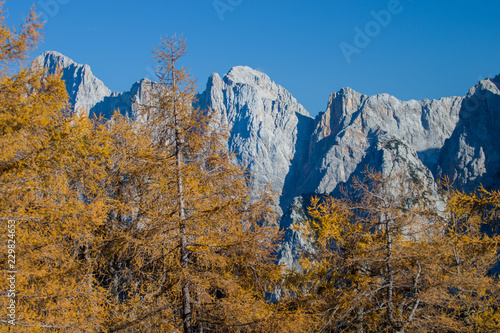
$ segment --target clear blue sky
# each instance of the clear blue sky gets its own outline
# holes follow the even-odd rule
[[[34,3],[47,21],[44,31],[45,39],[34,56],[46,50],[57,50],[79,63],[89,64],[95,75],[114,91],[128,90],[134,81],[150,76],[152,66],[151,51],[163,35],[183,34],[186,39],[189,53],[185,60],[202,91],[210,74],[216,72],[223,76],[232,66],[246,65],[265,72],[272,80],[288,89],[313,115],[325,109],[329,94],[347,86],[366,94],[388,93],[404,100],[463,95],[480,79],[500,73],[500,0],[469,1],[457,0],[316,0],[117,0],[8,0],[4,6],[9,12],[8,25],[19,24]]]

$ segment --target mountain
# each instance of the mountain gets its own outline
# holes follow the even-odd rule
[[[500,74],[494,78],[482,80],[475,86],[471,88],[463,101],[459,119],[450,138],[446,142],[440,153],[438,165],[436,172],[438,178],[447,174],[459,188],[470,190],[482,183],[486,188],[500,188]]]
[[[290,195],[290,187],[297,176],[301,166],[306,162],[309,151],[308,141],[314,128],[314,120],[304,108],[291,94],[282,87],[271,81],[267,75],[247,67],[239,66],[233,68],[222,78],[217,74],[212,74],[208,81],[205,92],[199,96],[200,107],[216,109],[221,113],[231,132],[228,144],[229,149],[237,154],[238,163],[246,167],[253,178],[255,192],[262,190],[270,183],[275,194],[276,209],[281,213],[281,207],[285,206],[281,201],[292,198],[295,194]]]
[[[66,84],[66,89],[69,97],[69,101],[73,106],[75,112],[83,113],[92,116],[102,116],[109,119],[115,110],[133,119],[136,119],[136,111],[133,104],[144,102],[146,87],[152,83],[148,80],[144,79],[133,84],[130,91],[118,93],[112,91],[105,86],[103,82],[94,76],[89,66],[78,64],[64,55],[54,51],[49,51],[43,53],[34,60],[34,63],[47,69],[49,73],[53,74],[60,69],[62,73],[62,78]]]
[[[490,188],[499,188],[500,169],[500,77],[482,80],[463,97],[447,97],[437,100],[401,101],[387,94],[367,96],[346,87],[330,95],[326,110],[313,119],[305,109],[286,89],[274,82],[265,74],[245,66],[236,66],[222,77],[213,73],[208,80],[205,91],[198,96],[198,107],[217,109],[231,131],[227,144],[229,149],[237,154],[237,162],[246,167],[253,178],[254,195],[271,184],[275,200],[275,208],[281,217],[280,226],[286,233],[281,253],[281,262],[292,266],[297,258],[297,248],[304,245],[299,234],[289,227],[294,223],[299,223],[306,218],[305,207],[312,194],[338,194],[341,185],[347,185],[368,166],[385,174],[395,170],[404,170],[435,187],[435,180],[448,175],[460,189],[469,190],[481,183]],[[137,115],[135,106],[147,99],[145,90],[155,84],[147,80],[136,81],[128,92],[112,92],[94,76],[87,65],[80,65],[56,52],[45,52],[34,60],[52,72],[60,67],[72,103],[78,112],[84,112],[90,116],[101,115],[108,119],[115,109],[135,120]]]
[[[96,78],[88,65],[83,65],[77,64],[70,59],[57,52],[46,52],[35,59],[35,63],[47,69],[49,73],[54,74],[59,68],[62,72],[62,78],[65,82],[70,101],[76,112],[86,112],[112,94],[111,90],[106,87],[103,82]]]

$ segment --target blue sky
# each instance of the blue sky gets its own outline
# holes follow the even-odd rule
[[[471,1],[383,0],[175,0],[7,0],[4,8],[8,10],[8,25],[18,25],[34,3],[46,21],[44,41],[34,55],[47,50],[57,50],[77,62],[90,65],[93,73],[114,91],[128,90],[132,83],[144,77],[151,77],[152,59],[152,48],[159,43],[161,36],[182,34],[186,39],[189,54],[184,61],[203,92],[210,73],[218,72],[221,76],[237,65],[246,65],[264,72],[274,81],[288,89],[313,116],[325,109],[329,94],[347,86],[366,94],[388,93],[404,100],[442,97],[454,95],[465,95],[470,87],[482,78],[500,74],[500,0]]]

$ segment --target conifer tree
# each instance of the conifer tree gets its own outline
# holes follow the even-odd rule
[[[129,130],[119,131],[112,135],[117,146],[112,156],[120,156],[110,165],[111,185],[110,195],[117,210],[110,214],[110,237],[104,251],[115,265],[107,271],[103,280],[115,296],[116,314],[109,323],[109,331],[133,331],[139,327],[160,331],[179,329],[189,332],[208,330],[233,331],[255,331],[268,325],[273,306],[265,301],[265,294],[280,271],[273,261],[276,230],[271,226],[273,216],[266,193],[260,200],[250,202],[248,197],[249,189],[243,170],[235,165],[225,146],[227,131],[216,121],[217,117],[194,108],[195,88],[185,69],[177,69],[178,61],[185,53],[185,41],[174,37],[164,40],[155,53],[159,83],[150,85],[148,104],[139,106],[139,121],[129,124]],[[125,120],[118,117],[115,121],[118,129]]]
[[[443,330],[450,332],[498,332],[500,328],[500,315],[498,311],[500,303],[500,287],[498,276],[500,238],[498,226],[498,209],[500,205],[500,192],[495,190],[489,191],[480,186],[477,190],[470,194],[450,189],[448,184],[446,190],[447,204],[444,231],[436,241],[436,252],[433,257],[435,272],[431,286],[425,296],[424,302],[426,306],[427,318],[423,318],[418,322],[422,327],[426,327],[428,331]]]
[[[498,260],[499,236],[489,236],[480,230],[485,221],[478,217],[476,203],[491,204],[495,195],[484,195],[481,199],[454,192],[446,192],[447,211],[438,210],[435,202],[426,200],[431,192],[423,184],[403,173],[386,176],[369,171],[364,181],[355,181],[350,195],[341,199],[329,197],[313,199],[309,212],[312,220],[302,229],[313,239],[314,250],[305,254],[302,264],[303,272],[294,274],[300,282],[293,287],[297,295],[298,306],[308,309],[310,315],[317,318],[315,330],[337,332],[493,332],[498,330],[498,304],[500,292],[497,279],[487,273]]]
[[[2,250],[0,257],[2,268],[8,267],[7,244],[15,244],[15,297],[2,297],[2,308],[13,299],[16,305],[15,319],[1,315],[0,326],[4,332],[10,326],[15,332],[35,332],[56,329],[67,331],[97,331],[101,321],[99,315],[104,299],[102,290],[96,288],[94,273],[100,240],[99,231],[106,220],[106,210],[105,189],[100,182],[103,177],[103,160],[107,156],[108,141],[104,127],[93,124],[87,119],[79,118],[68,113],[67,96],[64,83],[58,75],[48,75],[35,65],[26,66],[27,55],[37,44],[41,37],[40,31],[41,25],[33,9],[25,24],[18,33],[4,25],[4,17],[0,17],[0,60],[1,64],[0,95],[0,197],[1,225],[6,236],[8,221],[15,221],[15,236],[8,239],[2,238]]]

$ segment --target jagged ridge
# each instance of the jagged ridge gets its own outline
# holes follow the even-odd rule
[[[247,168],[252,176],[254,194],[271,184],[275,197],[275,207],[279,215],[292,209],[299,211],[298,204],[311,193],[337,193],[340,184],[347,184],[368,165],[384,173],[403,168],[414,170],[416,176],[434,182],[434,178],[449,175],[461,189],[469,189],[480,182],[490,187],[497,187],[500,174],[500,141],[498,129],[500,124],[500,77],[482,80],[463,97],[448,97],[437,100],[401,101],[387,94],[367,96],[346,87],[330,95],[326,110],[313,119],[304,108],[287,90],[275,83],[265,74],[245,66],[236,66],[221,78],[218,74],[212,74],[208,80],[206,89],[199,97],[198,107],[218,109],[231,131],[227,147],[237,153],[237,162]],[[94,76],[87,65],[80,65],[56,52],[46,52],[35,60],[50,71],[61,68],[70,99],[77,111],[80,107],[90,116],[97,114],[109,117],[115,109],[132,118],[136,119],[135,104],[145,100],[146,86],[154,84],[146,80],[137,81],[128,92],[113,93]],[[294,258],[294,247],[298,245],[297,236],[289,232],[284,244],[283,261],[291,265]],[[281,221],[281,228],[288,228],[296,214],[286,213]]]

